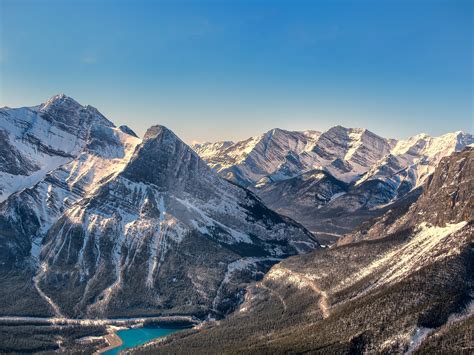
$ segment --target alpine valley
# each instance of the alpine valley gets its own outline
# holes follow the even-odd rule
[[[188,146],[168,128],[158,125],[149,128],[141,139],[127,126],[117,127],[92,106],[84,106],[62,93],[35,107],[0,108],[0,352],[93,352],[108,344],[105,335],[114,332],[110,326],[152,323],[194,327],[129,351],[143,353],[402,353],[409,352],[432,353],[434,348],[452,354],[473,350],[473,302],[474,138],[470,133],[456,132],[434,137],[422,134],[403,140],[381,137],[365,129],[336,126],[326,131],[294,132],[276,129],[237,143],[226,141]],[[31,334],[29,342],[16,344],[18,334]]]

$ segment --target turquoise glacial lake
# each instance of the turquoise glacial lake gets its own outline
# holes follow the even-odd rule
[[[141,345],[151,340],[171,334],[182,329],[174,329],[151,327],[145,327],[141,328],[137,328],[127,329],[117,331],[117,335],[122,339],[123,343],[122,345],[118,347],[105,352],[104,354],[110,355],[114,355],[119,354],[120,351],[129,348]]]

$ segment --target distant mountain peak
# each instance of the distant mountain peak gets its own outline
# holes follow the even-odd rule
[[[330,128],[325,132],[321,133],[324,134],[334,134],[343,135],[356,134],[361,136],[372,136],[379,137],[378,135],[371,131],[365,128],[354,127],[345,127],[341,125],[337,125]]]
[[[52,97],[42,104],[34,108],[33,109],[41,114],[43,118],[51,122],[54,122],[61,126],[65,131],[72,131],[89,127],[94,123],[98,123],[106,126],[115,127],[114,124],[98,111],[95,107],[88,105],[84,106],[82,105],[72,98],[64,94],[59,94]]]
[[[269,135],[273,135],[281,133],[283,134],[292,132],[290,131],[289,131],[279,128],[274,128],[270,130],[265,134]]]

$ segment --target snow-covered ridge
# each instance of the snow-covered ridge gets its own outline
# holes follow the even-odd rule
[[[393,141],[384,139],[364,129],[336,126],[325,132],[309,131],[296,132],[274,129],[262,134],[234,144],[221,142],[210,144],[198,145],[194,147],[201,156],[212,167],[223,176],[244,185],[252,185],[281,180],[315,169],[326,170],[341,180],[350,181],[364,173],[378,160],[389,151]]]
[[[33,186],[44,178],[47,173],[73,160],[85,149],[92,128],[97,129],[104,127],[113,128],[113,124],[94,108],[90,106],[83,106],[64,94],[60,94],[53,97],[41,105],[21,108],[0,108],[0,152],[4,153],[0,159],[0,203],[12,194],[23,189]]]
[[[224,177],[244,185],[252,185],[259,180],[275,172],[286,163],[291,160],[291,156],[296,156],[312,149],[320,133],[315,131],[295,132],[278,129],[274,129],[265,133],[240,142],[234,143],[228,141],[212,143],[206,143],[193,146],[197,153],[214,169],[220,173]],[[291,166],[290,169],[300,169],[300,166]],[[282,172],[283,176],[287,173]]]
[[[472,135],[460,131],[445,134],[438,137],[432,137],[426,134],[420,134],[407,139],[398,141],[390,153],[374,165],[358,183],[372,179],[384,179],[398,186],[404,183],[409,184],[412,188],[420,186],[434,170],[442,158],[460,151],[467,146],[474,143],[474,139]]]
[[[246,186],[255,186],[260,188],[270,183],[290,178],[315,169],[325,170],[341,181],[358,185],[369,180],[379,179],[393,185],[395,190],[400,187],[410,190],[420,186],[431,173],[442,158],[469,145],[474,143],[473,135],[461,131],[450,133],[437,137],[421,134],[402,140],[381,137],[366,129],[335,126],[322,133],[314,131],[292,132],[279,129],[274,129],[264,134],[252,137],[246,140],[234,143],[228,141],[195,145],[194,149],[214,169],[224,177]]]

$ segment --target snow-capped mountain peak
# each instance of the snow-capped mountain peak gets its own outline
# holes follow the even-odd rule
[[[431,175],[442,158],[450,155],[461,150],[474,142],[474,137],[470,134],[460,131],[456,131],[442,135],[437,137],[433,137],[423,133],[411,137],[405,140],[398,141],[391,151],[371,168],[364,177],[357,182],[359,184],[365,181],[373,179],[381,179],[389,182],[393,186],[399,187],[404,184],[406,186],[402,189],[406,192],[421,185],[429,175]]]
[[[108,126],[113,126],[115,125],[106,118],[94,107],[89,105],[83,106],[73,99],[63,94],[59,94],[54,96],[38,107],[38,113],[45,119],[58,126],[65,131],[71,132],[74,130],[78,130],[78,134],[85,138],[88,128],[93,124],[100,124]]]
[[[0,108],[0,151],[5,152],[0,160],[0,202],[13,193],[32,186],[42,179],[47,173],[77,157],[86,146],[93,127],[111,127],[115,126],[96,109],[90,106],[83,106],[73,99],[63,94],[59,94],[51,98],[44,103],[35,107],[12,108]]]
[[[64,106],[80,108],[84,107],[77,102],[77,101],[66,95],[64,93],[60,93],[60,94],[55,95],[50,98],[44,103],[40,105],[40,110],[45,111],[46,111],[50,108],[60,106]]]

